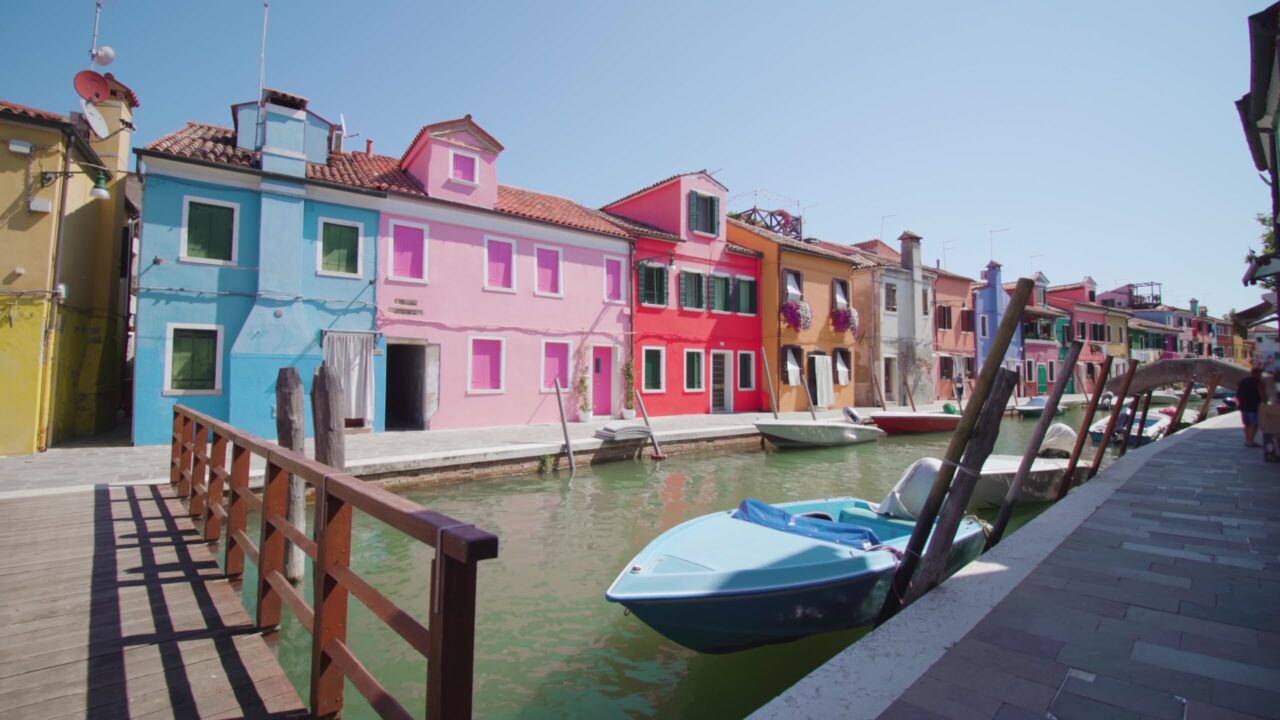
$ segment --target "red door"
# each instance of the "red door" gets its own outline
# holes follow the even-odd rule
[[[592,355],[592,414],[599,416],[612,416],[611,402],[612,396],[612,357],[613,353],[611,347],[594,347]]]

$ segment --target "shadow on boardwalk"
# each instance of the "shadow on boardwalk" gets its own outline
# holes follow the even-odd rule
[[[223,578],[215,557],[199,536],[189,517],[168,486],[98,487],[94,492],[0,502],[0,715],[7,718],[298,717],[307,715],[299,697],[241,605],[235,589]]]

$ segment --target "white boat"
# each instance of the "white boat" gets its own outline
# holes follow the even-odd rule
[[[1136,420],[1133,424],[1128,439],[1130,445],[1145,445],[1164,436],[1168,430],[1172,419],[1162,413],[1149,414],[1142,428]],[[1088,430],[1092,442],[1096,444],[1100,443],[1110,417],[1095,422]],[[1128,409],[1122,411],[1118,418],[1110,442],[1118,442],[1119,438],[1128,422]]]
[[[1151,406],[1169,406],[1178,404],[1181,398],[1178,393],[1168,390],[1156,390],[1151,393]]]
[[[763,419],[754,422],[756,429],[771,442],[780,447],[821,447],[845,445],[877,441],[886,433],[875,426],[854,423],[839,419],[823,420],[799,420]]]
[[[1026,403],[1014,406],[1015,411],[1022,417],[1027,418],[1036,418],[1041,417],[1047,405],[1047,398],[1043,396],[1037,396],[1029,399]],[[1059,403],[1055,409],[1055,415],[1064,415],[1067,409],[1064,404]]]

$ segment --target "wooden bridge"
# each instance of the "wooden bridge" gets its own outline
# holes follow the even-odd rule
[[[496,537],[179,405],[175,410],[170,485],[100,486],[93,491],[0,502],[0,718],[332,717],[342,713],[347,679],[381,717],[408,718],[411,713],[375,679],[346,643],[347,603],[352,595],[427,659],[425,690],[427,717],[470,717],[471,705],[477,562],[497,556]],[[358,510],[437,550],[423,596],[431,598],[425,625],[350,570],[352,515]],[[270,647],[287,607],[312,634],[310,692],[305,704],[287,678]],[[309,536],[285,520],[290,474],[305,481],[315,496],[314,535]],[[313,600],[284,577],[286,538],[302,549],[313,565]],[[258,566],[255,614],[246,613],[238,591],[246,559]],[[266,459],[267,468],[261,497],[248,488],[252,455]],[[258,528],[247,527],[250,508],[262,517]]]

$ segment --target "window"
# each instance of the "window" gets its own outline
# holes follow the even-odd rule
[[[1092,290],[1088,290],[1088,301],[1092,303],[1096,301],[1096,294],[1095,290],[1090,289]]]
[[[1107,335],[1103,324],[1097,323],[1090,323],[1090,340],[1094,342],[1104,342]]]
[[[936,329],[940,330],[949,330],[953,328],[952,307],[947,305],[940,305],[937,309],[935,316]]]
[[[688,197],[689,227],[695,232],[708,235],[718,235],[719,229],[719,197],[690,191]]]
[[[835,349],[833,352],[833,360],[834,380],[835,384],[843,386],[850,384],[851,378],[850,367],[851,369],[851,358],[849,350],[845,349]]]
[[[1111,343],[1113,335],[1112,327],[1109,323],[1105,327],[1105,338],[1106,342]]]
[[[800,385],[802,381],[802,351],[800,347],[793,345],[788,345],[782,347],[783,357],[783,384],[795,386]]]
[[[1043,287],[1040,287],[1036,289],[1037,304],[1043,306],[1047,305],[1047,289]]]
[[[221,393],[222,325],[168,324],[167,329],[167,346],[165,370],[165,394],[193,395]]]
[[[784,302],[789,301],[801,301],[803,298],[803,279],[800,272],[789,270],[784,270]]]
[[[736,298],[737,313],[745,315],[755,315],[757,312],[757,292],[756,288],[757,284],[755,279],[740,276],[736,278]]]
[[[470,350],[468,360],[469,394],[496,394],[504,391],[505,362],[505,339],[496,337],[477,337],[470,338]]]
[[[515,257],[515,242],[496,238],[485,238],[485,276],[484,289],[489,291],[508,292],[514,293],[516,289],[516,276],[514,271]]]
[[[647,263],[639,266],[638,272],[639,292],[639,302],[643,305],[666,307],[668,302],[668,295],[667,266]]]
[[[922,316],[928,316],[930,307],[929,296],[929,292],[928,288],[921,288],[921,302]]]
[[[703,380],[704,351],[699,349],[685,349],[684,354],[684,391],[689,392],[701,391],[704,389]]]
[[[987,315],[979,316],[979,334],[981,338],[987,338],[989,329],[988,325],[989,319]]]
[[[643,378],[642,391],[647,392],[665,392],[665,348],[659,347],[644,347],[642,351],[642,368]]]
[[[731,294],[731,278],[726,275],[711,275],[710,280],[709,304],[712,312],[728,313],[732,311]]]
[[[681,270],[679,274],[680,308],[702,310],[706,308],[705,295],[704,274],[685,270]]]
[[[950,380],[954,378],[954,360],[951,356],[938,356],[938,372],[940,380]]]
[[[563,297],[562,280],[562,251],[558,248],[539,245],[534,245],[535,263],[535,283],[534,294],[540,296]]]
[[[625,303],[624,275],[624,262],[621,258],[605,257],[604,262],[604,301],[611,303]]]
[[[961,326],[961,332],[973,333],[974,328],[974,311],[971,309],[962,309],[960,314]]]
[[[541,372],[541,392],[554,392],[557,379],[562,389],[568,389],[571,352],[571,345],[568,341],[548,340],[542,340]]]
[[[182,230],[180,240],[180,260],[214,264],[234,264],[236,260],[238,240],[238,204],[186,197],[184,205]]]
[[[896,312],[898,307],[897,298],[897,288],[895,284],[889,283],[884,284],[884,299],[885,311],[890,312]]]
[[[971,378],[975,376],[975,366],[976,362],[974,357],[965,357],[964,360],[965,376]]]
[[[427,280],[428,261],[427,254],[427,242],[428,230],[426,226],[392,220],[390,224],[391,236],[391,265],[389,272],[388,279],[423,282]]]
[[[326,275],[347,276],[358,277],[362,275],[362,226],[356,223],[321,218],[319,222],[320,243],[318,249],[318,273]]]
[[[1086,330],[1086,323],[1083,321],[1079,321],[1077,325],[1077,338],[1083,341],[1087,337]]]
[[[1035,380],[1035,364],[1033,360],[1025,360],[1025,372],[1024,376],[1027,381],[1031,381]]]
[[[478,185],[478,172],[480,163],[479,156],[458,150],[450,150],[449,180],[468,185]]]
[[[738,369],[737,376],[737,389],[741,391],[756,390],[755,375],[756,364],[754,352],[750,351],[739,351],[737,354]]]
[[[1050,360],[1047,365],[1047,380],[1051,383],[1055,382],[1056,368],[1056,361]]]
[[[845,280],[833,280],[832,287],[832,308],[849,308],[849,298],[848,284]]]

